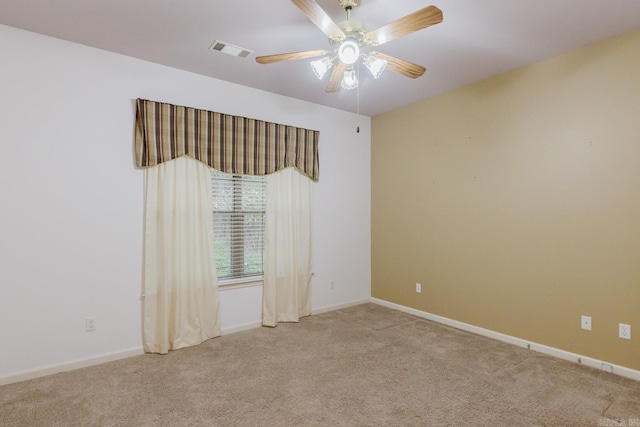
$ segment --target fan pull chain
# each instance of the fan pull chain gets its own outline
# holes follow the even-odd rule
[[[360,85],[358,85],[356,89],[356,111],[358,118],[357,117],[357,122],[359,122],[360,114]],[[358,81],[360,81],[360,62],[359,60],[356,66],[357,74]],[[356,131],[358,133],[360,132],[360,128],[358,124]]]

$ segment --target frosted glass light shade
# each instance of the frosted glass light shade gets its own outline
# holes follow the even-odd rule
[[[349,69],[345,70],[341,84],[341,87],[348,90],[357,88],[359,83],[354,69]]]
[[[311,61],[310,64],[317,78],[321,80],[329,69],[331,69],[333,62],[330,57],[326,56],[318,60]]]
[[[357,60],[359,56],[360,52],[359,46],[355,40],[351,38],[346,38],[341,44],[338,49],[338,56],[341,62],[346,65],[350,65],[354,64]]]
[[[363,62],[366,67],[371,73],[375,79],[379,78],[382,73],[385,69],[388,61],[374,57],[376,56],[367,55]]]

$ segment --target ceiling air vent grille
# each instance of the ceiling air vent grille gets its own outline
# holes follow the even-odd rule
[[[217,51],[233,56],[243,58],[247,58],[253,51],[243,48],[221,41],[215,40],[209,49]]]

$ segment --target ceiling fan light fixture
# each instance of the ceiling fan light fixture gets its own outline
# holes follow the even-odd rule
[[[351,67],[345,70],[341,84],[341,88],[348,90],[354,89],[358,87],[359,82],[354,69]]]
[[[366,67],[371,73],[374,79],[378,79],[385,69],[387,64],[387,60],[381,59],[371,55],[363,56],[363,62]]]
[[[309,62],[316,76],[320,80],[322,80],[324,76],[327,72],[333,65],[333,59],[328,56],[323,57],[323,58]]]
[[[338,49],[338,56],[341,62],[346,65],[350,65],[354,64],[357,60],[360,54],[360,49],[358,44],[356,40],[352,38],[346,38],[340,45]]]

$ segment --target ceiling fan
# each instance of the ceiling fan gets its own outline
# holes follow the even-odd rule
[[[338,92],[340,88],[353,89],[359,85],[354,66],[359,58],[376,80],[386,68],[387,69],[414,79],[423,75],[426,69],[419,65],[376,51],[363,52],[366,48],[383,44],[444,21],[442,11],[434,6],[426,7],[374,30],[370,31],[365,24],[351,19],[351,11],[358,5],[360,0],[338,0],[339,5],[347,12],[347,19],[336,24],[318,4],[315,0],[291,0],[328,38],[331,50],[322,49],[262,56],[256,57],[256,61],[261,64],[269,64],[283,61],[316,58],[321,57],[310,63],[318,79],[322,79],[329,69],[333,68],[326,92]]]

